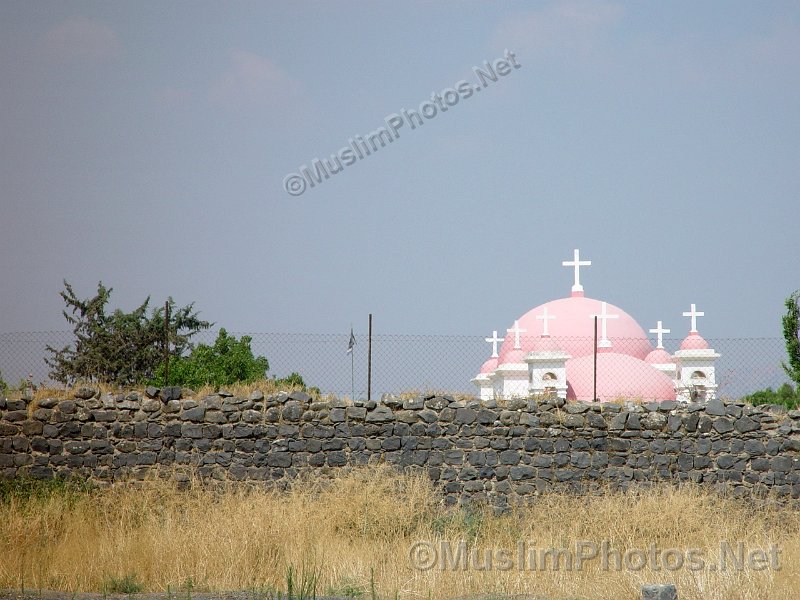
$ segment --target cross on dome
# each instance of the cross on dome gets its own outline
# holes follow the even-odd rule
[[[657,349],[664,349],[663,342],[663,333],[671,333],[671,330],[663,328],[662,321],[658,320],[657,323],[657,327],[649,330],[649,333],[653,333],[657,334]]]
[[[705,316],[704,312],[699,312],[696,310],[696,306],[693,302],[691,305],[691,310],[687,312],[683,312],[683,316],[691,318],[691,326],[690,333],[697,333],[697,317]]]
[[[619,318],[619,315],[615,315],[607,314],[607,302],[601,302],[601,313],[597,315],[590,315],[590,318],[595,318],[601,320],[601,339],[598,343],[598,347],[605,348],[611,347],[611,343],[607,336],[607,319],[615,319]]]
[[[542,337],[549,337],[549,320],[556,319],[556,316],[548,314],[548,308],[549,307],[545,306],[541,315],[536,315],[535,319],[543,321]]]
[[[527,330],[519,328],[518,320],[514,320],[514,328],[507,329],[507,333],[513,333],[515,337],[514,349],[521,349],[519,333],[526,333]]]
[[[499,358],[498,349],[498,342],[503,342],[505,338],[499,338],[495,329],[491,338],[485,338],[486,342],[492,343],[492,353],[491,358]]]
[[[581,261],[580,258],[579,249],[574,249],[574,257],[572,261],[562,261],[562,266],[570,267],[574,267],[574,284],[571,289],[573,296],[583,296],[583,287],[580,283],[580,266],[590,266],[592,261]]]

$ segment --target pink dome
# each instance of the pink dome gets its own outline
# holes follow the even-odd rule
[[[690,332],[688,336],[683,340],[680,346],[680,350],[692,350],[709,349],[709,344],[696,332]]]
[[[662,348],[658,348],[649,353],[645,359],[645,362],[649,364],[669,364],[675,362],[672,356]]]
[[[513,349],[513,341],[506,347],[505,342],[499,354],[498,364],[519,363],[524,363],[524,357],[529,352],[522,349]]]
[[[484,362],[480,370],[480,374],[485,374],[494,372],[498,364],[498,358],[490,358]]]
[[[627,355],[614,352],[604,352],[597,355],[597,398],[604,402],[620,399],[671,400],[676,398],[673,381],[668,376],[639,359]],[[566,363],[568,386],[568,398],[589,401],[593,399],[593,355],[570,359]]]
[[[520,344],[525,354],[533,349],[541,338],[544,322],[535,316],[543,314],[545,306],[549,316],[554,317],[548,324],[550,336],[560,348],[575,358],[593,354],[594,321],[590,316],[601,313],[602,303],[598,300],[580,296],[571,296],[546,303],[538,306],[525,313],[518,321],[519,327],[527,332],[520,334]],[[613,352],[629,355],[643,360],[653,348],[644,331],[632,317],[615,305],[607,304],[607,315],[618,315],[617,319],[607,319],[607,336],[612,342]],[[507,362],[504,358],[504,352],[512,351],[514,343],[514,335],[507,333],[500,352],[500,363]],[[602,324],[598,323],[599,335]]]

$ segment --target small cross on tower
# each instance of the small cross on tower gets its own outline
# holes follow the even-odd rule
[[[513,328],[507,329],[507,333],[513,333],[515,337],[514,349],[521,349],[520,338],[519,334],[527,332],[528,331],[524,329],[520,329],[518,324],[518,320],[515,320]]]
[[[696,310],[696,306],[693,302],[691,305],[691,310],[687,312],[683,312],[683,316],[691,318],[691,326],[690,333],[697,333],[697,317],[705,316],[704,312],[699,312]]]
[[[541,315],[537,315],[536,318],[538,320],[542,320],[543,324],[542,337],[549,337],[549,321],[557,318],[553,315],[549,315],[547,306],[545,306]]]
[[[580,266],[590,266],[592,261],[581,261],[580,258],[579,249],[574,249],[574,257],[572,261],[563,261],[561,266],[574,267],[574,284],[571,289],[573,296],[583,296],[583,287],[580,283]]]
[[[498,349],[498,342],[503,342],[505,338],[499,338],[495,329],[491,338],[485,338],[486,342],[492,343],[492,353],[491,358],[499,358]]]
[[[657,334],[657,349],[664,349],[663,342],[663,333],[671,333],[671,330],[663,328],[662,321],[658,320],[657,323],[657,327],[648,331],[648,332]]]
[[[607,314],[607,302],[601,302],[601,313],[597,315],[590,315],[590,319],[596,317],[601,321],[601,339],[598,343],[598,348],[608,348],[612,345],[610,341],[607,337],[607,319],[615,319],[619,318],[619,315],[615,315]]]

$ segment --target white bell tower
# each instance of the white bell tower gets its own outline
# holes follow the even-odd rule
[[[689,334],[682,342],[680,348],[674,355],[676,362],[678,377],[676,388],[677,399],[684,401],[716,399],[717,386],[715,378],[715,362],[720,357],[699,334],[697,330],[697,317],[705,316],[703,312],[697,312],[695,304],[691,304],[691,310],[682,314],[691,318],[691,328]]]
[[[567,395],[567,385],[566,362],[571,356],[559,348],[549,334],[549,321],[555,319],[556,315],[549,315],[547,306],[545,306],[541,315],[536,315],[536,319],[543,321],[542,335],[535,345],[536,349],[526,355],[525,360],[528,366],[528,393],[538,396],[555,396],[566,399]]]

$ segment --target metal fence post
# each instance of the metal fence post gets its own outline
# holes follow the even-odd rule
[[[169,387],[169,321],[170,317],[169,310],[169,301],[165,301],[164,322],[164,349],[165,377],[164,385]]]
[[[368,347],[368,367],[367,390],[367,401],[369,402],[371,399],[372,371],[372,330],[373,316],[371,312],[369,315]]]

